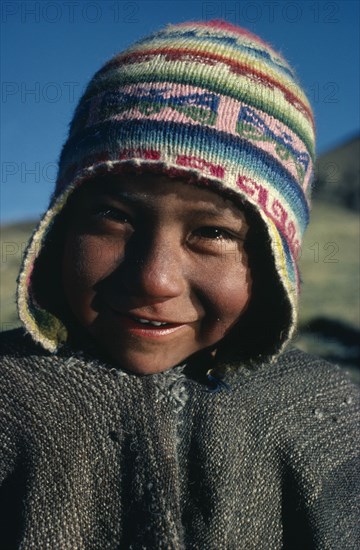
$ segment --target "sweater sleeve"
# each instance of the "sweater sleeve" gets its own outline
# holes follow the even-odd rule
[[[8,398],[8,393],[3,386],[0,398],[0,487],[1,487],[5,479],[11,474],[15,467],[18,451],[17,436],[14,424],[14,417],[11,405]]]
[[[9,437],[9,433],[6,433],[6,428],[4,420],[0,414],[0,423],[2,427],[0,431],[0,489],[7,477],[11,474],[14,469],[16,460],[16,447]]]
[[[353,550],[360,547],[359,524],[360,473],[359,468],[359,388],[351,383],[343,373],[332,366],[320,361],[312,367],[316,369],[315,377],[310,370],[309,376],[316,379],[316,384],[310,384],[290,413],[286,434],[284,469],[285,473],[283,514],[284,522],[284,547],[288,550],[304,549],[311,550]]]
[[[28,376],[25,376],[26,372],[26,361],[22,357],[24,348],[28,345],[28,341],[24,336],[23,329],[14,329],[14,330],[0,333],[0,453],[0,487],[6,478],[12,474],[19,464],[19,458],[23,451],[26,451],[26,445],[22,437],[23,430],[26,425],[23,403],[26,402],[26,398],[22,397],[23,389],[28,387]]]
[[[28,464],[26,458],[27,447],[26,442],[22,437],[22,427],[26,426],[26,419],[24,419],[22,408],[17,400],[18,388],[16,382],[16,377],[12,375],[16,369],[15,365],[0,363],[0,383],[1,387],[0,398],[0,542],[0,548],[18,548],[19,542],[18,537],[22,534],[24,518],[24,497],[27,485]],[[12,362],[5,360],[6,363]]]
[[[353,550],[360,547],[360,467],[360,460],[359,443],[360,439],[359,426],[359,395],[358,388],[353,386],[350,382],[344,381],[339,388],[339,391],[331,403],[331,407],[328,411],[329,418],[324,419],[325,427],[325,433],[323,449],[325,456],[320,462],[321,486],[319,492],[310,507],[310,513],[314,528],[314,538],[316,542],[316,548],[332,548],[340,550]]]

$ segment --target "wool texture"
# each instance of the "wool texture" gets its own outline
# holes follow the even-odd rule
[[[76,110],[60,160],[56,188],[49,207],[34,234],[25,255],[19,280],[18,297],[19,315],[28,331],[48,350],[56,351],[61,343],[67,340],[67,331],[61,321],[42,308],[36,301],[32,287],[32,275],[39,255],[55,221],[74,189],[88,180],[109,173],[119,173],[124,169],[153,171],[190,180],[247,203],[258,213],[259,222],[266,227],[271,250],[268,261],[273,263],[282,288],[288,311],[272,351],[274,356],[282,349],[293,333],[296,323],[299,282],[297,263],[302,237],[308,222],[314,155],[314,123],[310,105],[291,68],[280,54],[258,37],[242,28],[220,21],[173,24],[143,40],[116,56],[97,72],[89,84]]]
[[[359,547],[359,393],[339,369],[296,350],[284,353],[270,366],[264,363],[251,370],[241,365],[225,377],[219,391],[214,392],[206,377],[194,379],[184,365],[156,375],[141,377],[110,368],[107,364],[64,347],[60,354],[50,355],[19,330],[1,334],[0,380],[0,547],[5,549],[112,550],[120,549],[185,550],[353,550]]]

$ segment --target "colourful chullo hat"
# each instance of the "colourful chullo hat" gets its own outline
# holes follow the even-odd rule
[[[87,180],[101,174],[118,172],[129,167],[139,171],[150,170],[186,178],[245,199],[257,213],[268,234],[272,260],[287,306],[287,321],[272,350],[275,355],[291,336],[295,327],[299,286],[297,263],[302,236],[309,220],[309,201],[314,159],[314,125],[311,107],[291,68],[283,58],[258,37],[244,29],[222,21],[208,21],[171,25],[143,40],[116,56],[97,72],[89,84],[76,110],[60,160],[56,188],[49,207],[34,233],[24,258],[18,286],[18,306],[20,318],[35,340],[51,351],[56,351],[61,343],[67,340],[67,331],[63,323],[37,303],[32,283],[36,263],[57,217],[75,188]]]

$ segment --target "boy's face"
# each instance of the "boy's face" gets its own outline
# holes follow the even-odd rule
[[[210,190],[158,175],[137,176],[127,174],[83,185],[76,200],[67,233],[63,263],[63,281],[66,299],[75,317],[113,361],[131,372],[146,374],[160,372],[176,365],[195,353],[213,346],[227,334],[247,307],[251,291],[251,276],[244,244],[248,228],[243,212],[230,201]]]

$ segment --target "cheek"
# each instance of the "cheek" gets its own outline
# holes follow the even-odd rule
[[[225,329],[229,328],[245,311],[251,298],[252,282],[251,272],[248,263],[247,257],[244,253],[242,256],[233,258],[225,257],[219,265],[216,271],[216,277],[213,278],[210,290],[212,297],[212,302],[215,307],[217,315]]]
[[[85,315],[87,310],[91,310],[93,315],[97,313],[91,309],[91,302],[96,294],[96,284],[103,280],[112,273],[118,264],[121,257],[121,251],[118,246],[108,242],[101,238],[89,235],[79,235],[69,234],[65,244],[62,271],[62,276],[65,295],[72,310],[77,314]]]

